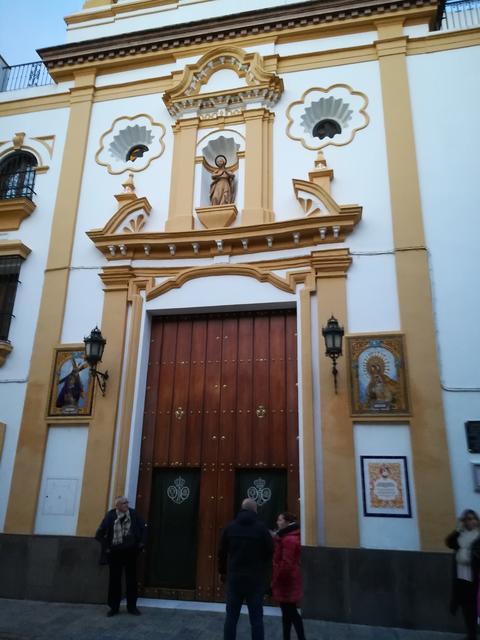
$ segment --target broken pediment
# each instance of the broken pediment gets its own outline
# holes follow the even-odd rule
[[[197,116],[201,118],[207,118],[217,114],[238,113],[250,104],[270,108],[278,101],[283,92],[283,81],[277,75],[266,70],[263,58],[257,53],[247,53],[243,49],[231,46],[213,49],[203,56],[197,63],[186,66],[179,82],[173,89],[165,93],[163,99],[170,114],[176,118]],[[219,83],[218,78],[228,75],[228,83]]]

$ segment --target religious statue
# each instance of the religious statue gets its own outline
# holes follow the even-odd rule
[[[234,184],[235,174],[226,168],[227,158],[223,155],[218,155],[215,159],[215,163],[218,168],[212,175],[212,181],[210,187],[210,201],[212,206],[231,204],[234,202]]]

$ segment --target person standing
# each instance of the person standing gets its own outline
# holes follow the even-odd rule
[[[446,545],[455,551],[454,558],[454,568],[451,607],[451,612],[455,613],[459,606],[462,610],[466,627],[468,640],[476,640],[477,636],[476,630],[477,626],[477,598],[479,583],[480,551],[480,522],[477,513],[471,509],[467,509],[461,514],[458,528],[446,537]]]
[[[106,616],[110,617],[119,613],[122,589],[122,573],[125,572],[127,611],[133,615],[141,615],[136,605],[137,599],[137,582],[136,569],[138,554],[144,548],[146,540],[147,525],[134,509],[129,508],[127,497],[120,496],[115,499],[115,508],[108,511],[102,521],[95,535],[95,539],[102,544],[102,555],[106,560],[109,566],[108,604],[109,610]]]
[[[226,617],[224,627],[224,640],[235,640],[237,625],[242,605],[245,600],[249,613],[252,640],[264,640],[263,611],[263,600],[266,588],[267,577],[271,564],[273,549],[273,543],[271,535],[266,526],[258,518],[256,501],[247,498],[243,501],[236,519],[225,527],[221,537],[218,557],[219,561],[219,571],[222,582],[227,582],[227,589]]]
[[[305,640],[305,636],[302,618],[297,609],[297,604],[302,596],[302,587],[300,565],[301,544],[300,539],[300,528],[296,521],[296,516],[287,512],[279,513],[277,520],[278,530],[274,536],[275,544],[273,562],[272,587],[272,596],[280,605],[282,616],[283,640],[290,640],[291,628],[293,624],[299,640]]]

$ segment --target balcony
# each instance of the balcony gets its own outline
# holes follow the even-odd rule
[[[480,26],[480,0],[460,0],[452,1],[446,0],[441,20],[438,28],[442,31],[449,30],[454,30],[477,27]]]
[[[0,71],[0,92],[12,91],[53,84],[53,80],[43,62],[40,61],[36,62],[10,66],[6,65],[1,66]]]

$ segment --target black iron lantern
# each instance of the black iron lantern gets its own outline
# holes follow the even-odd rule
[[[327,326],[322,328],[322,334],[324,337],[326,350],[325,354],[332,359],[332,372],[334,379],[335,393],[337,393],[337,374],[336,361],[342,354],[342,341],[344,333],[344,328],[340,326],[336,318],[332,315],[328,321]]]
[[[89,366],[91,375],[96,379],[103,395],[105,395],[106,385],[106,381],[108,378],[108,370],[104,373],[97,370],[97,365],[102,359],[106,342],[106,339],[103,337],[99,328],[95,327],[91,332],[89,336],[84,338],[85,350],[85,359]]]

